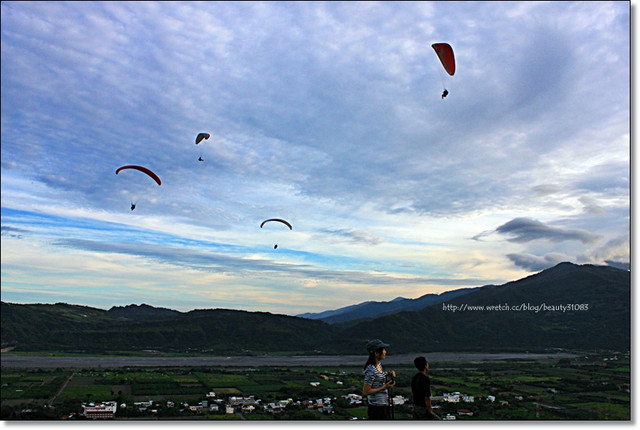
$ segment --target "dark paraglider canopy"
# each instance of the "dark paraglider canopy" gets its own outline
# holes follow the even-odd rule
[[[208,133],[199,133],[196,138],[195,143],[195,144],[199,144],[203,139],[206,140],[208,140],[210,136],[210,134]]]
[[[161,180],[154,172],[147,168],[142,166],[134,165],[126,165],[117,169],[115,173],[116,173],[116,176],[120,171],[128,169],[134,169],[142,172],[146,174],[152,178],[160,187],[161,183]]]
[[[284,224],[289,227],[290,230],[292,230],[292,225],[288,222],[286,220],[275,218],[271,218],[273,219],[268,219],[262,222],[260,226],[261,228],[268,222],[279,222]]]
[[[448,43],[436,43],[431,45],[432,46],[446,71],[450,76],[454,76],[456,67],[453,49]]]

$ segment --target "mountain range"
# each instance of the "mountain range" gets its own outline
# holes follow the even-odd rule
[[[466,294],[475,290],[480,287],[474,288],[465,288],[444,292],[440,294],[427,294],[415,299],[410,299],[399,297],[389,302],[369,301],[333,310],[326,311],[318,313],[304,313],[296,316],[312,319],[318,319],[331,324],[341,322],[372,318],[392,314],[403,311],[408,311],[419,310],[432,305],[439,304],[456,297]]]
[[[51,304],[1,304],[1,342],[3,348],[12,347],[15,351],[101,353],[128,353],[147,350],[184,354],[222,354],[227,355],[276,353],[297,354],[362,354],[368,339],[379,338],[390,344],[389,350],[395,353],[422,351],[530,351],[557,348],[588,350],[630,350],[630,272],[612,267],[562,263],[556,266],[520,280],[500,285],[456,290],[438,295],[428,294],[417,299],[399,298],[390,302],[368,302],[306,317],[223,309],[203,309],[183,312],[146,305],[132,305],[105,310],[63,303]]]

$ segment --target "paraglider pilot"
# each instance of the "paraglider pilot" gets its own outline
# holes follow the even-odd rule
[[[131,211],[133,211],[135,209],[136,205],[136,204],[132,202],[131,205]]]
[[[448,94],[448,90],[446,89],[445,88],[442,94],[442,99],[446,98]]]

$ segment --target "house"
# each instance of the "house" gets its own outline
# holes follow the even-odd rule
[[[310,382],[310,385],[314,387],[318,387],[320,384],[320,382]]]
[[[150,407],[153,405],[153,401],[151,400],[147,401],[139,402],[134,402],[134,405],[141,411],[145,411]]]
[[[246,397],[239,397],[233,396],[228,398],[228,404],[233,407],[258,406],[261,400],[259,399],[256,400],[253,395]]]
[[[349,400],[349,404],[352,405],[358,405],[362,404],[362,396],[354,393],[350,393],[343,397],[347,398]]]
[[[265,412],[271,413],[274,414],[278,414],[282,412],[288,403],[284,404],[280,401],[279,402],[273,403],[274,402],[266,404],[264,407]]]
[[[444,393],[443,395],[444,401],[446,401],[452,403],[456,403],[460,402],[460,394],[459,392],[456,392],[452,393]]]
[[[400,395],[399,395],[392,397],[392,401],[393,405],[404,405],[407,399]]]
[[[459,409],[458,411],[458,415],[463,416],[473,416],[473,412],[469,410],[465,409]]]
[[[115,401],[110,401],[94,404],[95,403],[86,404],[82,404],[83,411],[82,415],[90,419],[114,419],[117,408],[117,405]]]

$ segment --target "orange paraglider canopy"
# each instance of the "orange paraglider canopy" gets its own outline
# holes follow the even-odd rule
[[[432,46],[439,58],[444,68],[449,75],[453,76],[455,72],[455,62],[454,53],[452,47],[447,43],[436,43],[431,45]]]

